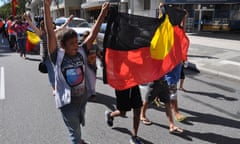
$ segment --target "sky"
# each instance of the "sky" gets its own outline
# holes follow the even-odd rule
[[[0,0],[0,7],[5,3],[3,2],[7,0]]]
[[[0,0],[0,7],[4,4],[3,0]]]

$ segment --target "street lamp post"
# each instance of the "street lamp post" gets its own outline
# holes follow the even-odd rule
[[[129,8],[131,9],[128,9],[128,13],[130,14],[134,14],[134,0],[129,0]]]

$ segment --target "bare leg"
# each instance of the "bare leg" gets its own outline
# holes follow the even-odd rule
[[[141,112],[140,119],[145,119],[146,117],[146,111],[148,106],[148,102],[144,101],[143,104],[142,109],[141,107]]]
[[[143,123],[143,124],[147,125],[151,125],[152,123],[146,116],[146,111],[148,107],[148,102],[144,101],[143,104],[142,108],[141,109],[140,119]]]
[[[170,103],[165,103],[166,109],[166,113],[169,123],[169,127],[175,126],[174,125],[172,114]]]
[[[139,127],[140,118],[141,108],[137,108],[133,110],[133,116],[134,114],[133,121],[133,129],[132,136],[137,136],[138,129]]]
[[[179,90],[185,91],[184,87],[183,89],[184,80],[185,79],[180,79]]]
[[[178,108],[178,104],[177,100],[171,100],[171,106],[173,110],[174,114],[175,117],[177,121],[183,121],[186,117],[179,113]]]
[[[116,111],[114,111],[110,113],[110,117],[114,118],[113,117],[121,116],[125,116],[126,112],[124,111],[114,110]]]
[[[172,115],[171,107],[170,103],[165,103],[166,109],[166,113],[169,123],[169,131],[172,132],[176,132],[180,133],[183,132],[183,129],[179,128],[180,127],[175,126]]]
[[[52,85],[53,95],[54,97],[56,92],[55,90],[55,86]]]
[[[179,87],[180,89],[183,88],[184,79],[180,79],[180,86]]]

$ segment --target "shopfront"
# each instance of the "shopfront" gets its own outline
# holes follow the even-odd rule
[[[187,22],[187,30],[188,32],[197,31],[225,31],[236,30],[240,30],[240,1],[238,0],[166,0],[165,3],[168,4],[172,4],[186,9],[189,13],[188,19]]]

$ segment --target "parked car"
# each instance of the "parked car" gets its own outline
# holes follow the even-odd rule
[[[73,29],[74,30],[78,33],[78,41],[80,45],[81,41],[81,37],[83,33],[83,32],[87,31],[91,31],[91,26],[87,21],[87,20],[81,18],[75,17],[74,17],[70,23],[69,22],[68,27]],[[58,18],[54,21],[57,27],[61,26],[63,24],[67,21],[67,18],[65,17],[60,17]]]

